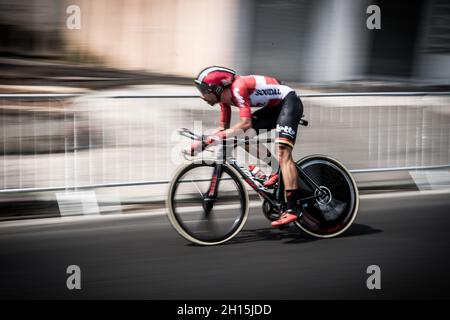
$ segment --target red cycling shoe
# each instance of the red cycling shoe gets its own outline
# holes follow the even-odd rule
[[[289,209],[282,214],[278,220],[272,222],[271,225],[274,227],[278,227],[283,226],[290,223],[295,221],[300,217],[302,213],[298,214],[296,211]]]

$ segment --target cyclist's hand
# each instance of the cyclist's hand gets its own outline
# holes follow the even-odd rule
[[[206,147],[210,145],[213,145],[222,140],[222,138],[218,136],[214,135],[210,135],[208,136],[204,136],[203,139],[205,148]]]
[[[195,141],[188,150],[183,151],[184,156],[185,155],[194,156],[198,154],[198,152],[202,151],[203,150],[207,147],[211,145],[215,145],[216,144],[223,139],[222,137],[215,135],[210,135],[208,136],[204,136],[202,137],[202,141]]]
[[[183,151],[183,155],[188,155],[192,157],[196,155],[201,151],[202,151],[207,147],[211,145],[215,145],[224,138],[225,135],[223,133],[222,136],[219,132],[219,134],[216,134],[208,136],[202,136],[202,140],[200,141],[195,141],[191,146],[189,149]]]
[[[204,145],[203,141],[194,141],[196,142],[192,143],[189,149],[183,151],[184,156],[185,155],[194,156],[198,154],[204,147]]]

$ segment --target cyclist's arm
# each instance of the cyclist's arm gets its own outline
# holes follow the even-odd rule
[[[240,122],[236,124],[232,127],[226,131],[226,135],[229,136],[238,135],[246,131],[252,127],[252,119],[251,104],[249,96],[247,87],[246,87],[244,82],[240,83],[237,83],[232,92],[233,96],[234,103],[239,107],[240,117]]]
[[[222,131],[230,128],[230,123],[222,122],[220,122],[220,125],[217,131]]]
[[[221,103],[220,106],[220,121],[219,128],[215,131],[218,132],[223,131],[230,128],[231,112],[231,106],[227,104]]]
[[[223,138],[235,136],[240,136],[246,131],[252,127],[252,122],[251,118],[241,118],[241,121],[236,124],[230,128],[228,128],[224,130],[219,128],[219,132],[218,130],[214,135],[218,137],[223,139]]]
[[[249,117],[241,117],[241,118],[240,122],[239,122],[230,128],[226,130],[225,131],[226,136],[230,136],[239,135],[239,133],[242,133],[246,131],[252,127],[252,119]]]
[[[244,86],[241,87],[237,86],[233,90],[233,99],[240,110],[240,122],[236,124],[230,128],[226,129],[226,122],[228,119],[228,127],[231,116],[231,107],[225,104],[221,104],[221,123],[223,120],[223,128],[227,130],[219,132],[218,136],[223,138],[241,134],[246,131],[252,127],[252,120],[251,105],[249,97],[247,88]]]

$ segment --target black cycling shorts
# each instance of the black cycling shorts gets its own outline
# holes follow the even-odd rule
[[[279,105],[271,107],[265,107],[257,111],[252,114],[252,128],[255,129],[258,135],[260,129],[268,129],[266,130],[276,129],[277,133],[275,141],[277,143],[285,145],[293,148],[295,143],[299,123],[303,114],[303,106],[301,101],[295,92],[290,92]]]

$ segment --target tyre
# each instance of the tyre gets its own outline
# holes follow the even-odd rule
[[[295,221],[295,225],[305,232],[313,236],[321,238],[327,238],[334,237],[342,233],[350,227],[357,215],[359,204],[359,196],[357,187],[355,182],[348,170],[337,160],[327,156],[321,155],[312,155],[302,159],[297,162],[297,166],[301,168],[319,187],[322,192],[322,197],[302,203],[303,209],[303,215],[299,220]],[[310,194],[318,194],[319,190],[311,190],[302,181],[299,188],[309,190]]]
[[[174,228],[182,237],[191,242],[202,245],[215,245],[223,243],[234,237],[243,228],[248,216],[248,193],[237,171],[227,164],[222,164],[222,177],[217,181],[218,187],[217,197],[213,201],[207,196],[216,163],[203,163],[191,163],[180,167],[174,175],[169,185],[168,196],[166,202],[169,220]]]

